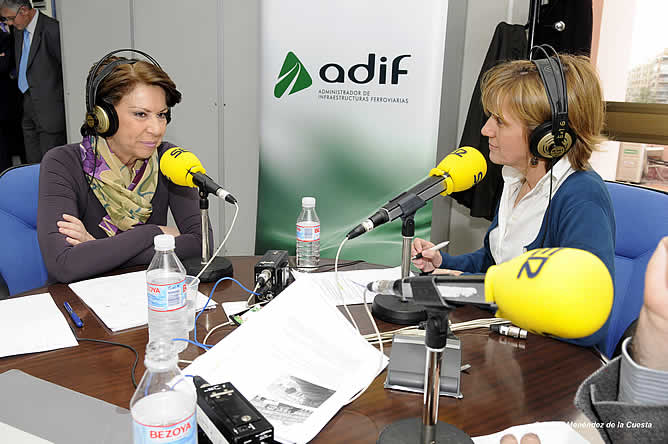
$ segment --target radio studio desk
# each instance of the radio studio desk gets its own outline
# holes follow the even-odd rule
[[[487,328],[457,332],[462,344],[462,363],[472,367],[461,375],[462,399],[441,396],[439,404],[439,420],[452,424],[473,436],[490,434],[514,425],[543,421],[590,422],[572,404],[579,383],[601,366],[600,360],[591,350],[530,334],[525,341],[489,333]],[[18,369],[37,377],[128,409],[134,389],[129,375],[135,354],[125,348],[82,341],[77,347],[10,357],[0,358],[0,373],[13,369]],[[387,374],[384,370],[361,397],[338,412],[312,442],[317,443],[374,443],[385,425],[404,418],[422,416],[422,394],[386,390],[382,387]],[[141,356],[135,374],[138,382],[145,370],[143,362],[148,330],[142,327],[112,333],[65,284],[48,286],[49,291],[70,325],[71,321],[62,305],[67,300],[84,322],[84,328],[75,329],[77,336],[119,342],[133,346]],[[234,266],[234,277],[252,289],[253,268],[259,257],[229,257]],[[246,300],[248,295],[233,282],[225,281],[218,285],[213,299],[219,302]],[[202,341],[208,330],[226,321],[221,307],[204,312],[198,321],[198,340]],[[473,307],[463,307],[450,312],[452,323],[491,316],[488,313]],[[363,333],[372,333],[372,328],[361,304],[350,308]],[[208,340],[207,344],[215,344],[235,328],[228,326],[215,331]],[[181,359],[191,360],[205,351],[191,345],[180,355]],[[377,320],[381,332],[401,327]],[[200,291],[207,295],[213,284],[201,284]],[[592,431],[588,438],[597,438],[596,432]],[[45,292],[44,287],[29,293]],[[389,343],[385,351],[389,356]]]

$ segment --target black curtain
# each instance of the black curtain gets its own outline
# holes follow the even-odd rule
[[[497,26],[478,78],[471,100],[463,133],[460,142],[460,146],[471,146],[477,148],[483,155],[487,161],[488,166],[487,175],[478,185],[468,190],[452,194],[453,198],[459,203],[469,208],[471,216],[484,217],[492,221],[497,203],[500,198],[503,186],[503,182],[501,174],[501,166],[489,162],[489,151],[488,138],[484,136],[480,132],[487,119],[482,109],[480,85],[480,79],[485,72],[494,66],[504,61],[523,59],[527,59],[527,40],[524,25],[511,25],[501,21]]]

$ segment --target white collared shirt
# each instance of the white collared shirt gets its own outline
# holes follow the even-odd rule
[[[515,205],[515,201],[526,178],[516,169],[509,166],[503,166],[502,173],[504,184],[498,214],[498,225],[490,233],[489,237],[490,251],[497,265],[525,253],[525,247],[535,240],[540,230],[543,218],[548,205],[550,189],[550,172],[544,175],[532,189]],[[575,171],[571,166],[566,155],[553,166],[551,171],[552,179],[552,197],[556,192],[560,185]]]
[[[32,42],[35,31],[36,26],[40,13],[38,9],[29,24],[27,25],[25,29],[29,32],[29,39],[32,46]]]

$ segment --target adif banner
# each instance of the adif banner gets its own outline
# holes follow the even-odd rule
[[[314,196],[321,224],[321,257],[333,257],[347,232],[389,200],[423,179],[435,164],[447,9],[447,0],[404,1],[341,0],[334,2],[295,0],[274,0],[261,3],[261,141],[256,253],[261,254],[268,249],[286,249],[295,254],[295,222],[301,208],[301,196]],[[391,265],[401,263],[401,220],[396,220],[347,243],[340,257]],[[416,235],[428,238],[432,210],[430,204],[416,214]]]

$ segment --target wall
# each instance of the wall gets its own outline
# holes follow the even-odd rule
[[[462,82],[462,75],[461,64],[464,57],[464,44],[466,33],[466,18],[468,1],[455,1],[448,2],[448,15],[446,29],[446,34],[444,64],[442,79],[440,115],[437,148],[436,164],[458,146],[458,135],[457,131],[460,102],[460,90]],[[450,228],[450,219],[452,200],[445,198],[437,198],[433,200],[432,213],[431,239],[434,243],[438,243],[443,239],[449,238]]]
[[[509,0],[491,2],[484,0],[469,0],[466,18],[466,33],[464,55],[462,65],[462,78],[460,96],[457,141],[461,138],[472,94],[496,26],[499,22],[511,20],[515,24],[523,24],[527,22],[528,14],[528,0],[515,1]],[[451,243],[448,248],[448,252],[454,255],[466,253],[479,249],[482,245],[484,236],[490,223],[486,219],[470,217],[469,209],[451,200],[451,209],[449,239]]]
[[[174,119],[167,131],[166,139],[192,149],[202,160],[211,176],[239,199],[240,213],[225,250],[228,255],[252,254],[255,234],[259,140],[257,87],[259,68],[259,0],[203,0],[194,7],[184,8],[184,3],[173,0],[56,0],[57,14],[61,24],[67,120],[69,141],[80,141],[79,130],[85,110],[84,99],[85,75],[92,64],[109,50],[133,45],[152,54],[173,77],[184,96],[183,102],[174,108]],[[496,24],[511,15],[520,23],[526,22],[528,1],[450,0],[446,43],[445,68],[437,160],[441,159],[456,146],[460,138],[472,91]],[[488,224],[487,220],[468,217],[468,210],[447,199],[437,199],[434,208],[433,240],[451,239],[451,253],[470,251],[479,247]],[[210,211],[216,242],[220,241],[233,216],[233,207],[212,200]],[[451,203],[453,208],[451,217],[448,210]]]

